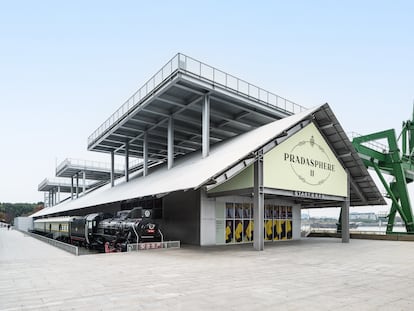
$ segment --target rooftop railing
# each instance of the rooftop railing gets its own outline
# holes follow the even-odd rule
[[[49,185],[62,186],[71,186],[71,180],[66,178],[46,178],[39,184],[38,189],[40,189],[45,186],[49,184]],[[95,181],[87,180],[85,180],[85,184],[87,187],[90,186],[95,183]]]
[[[256,100],[258,100],[262,103],[272,108],[277,108],[295,114],[307,109],[306,108],[282,97],[236,77],[216,68],[183,54],[178,54],[179,58],[179,69],[195,75],[200,78],[202,78],[231,90]]]
[[[167,80],[170,76],[178,70],[179,58],[179,54],[177,54],[153,76],[137,91],[117,110],[96,130],[88,137],[88,147],[93,143],[107,131],[111,127],[126,115],[130,112],[149,94],[157,87],[163,82]]]
[[[111,169],[111,165],[110,163],[94,161],[77,159],[70,158],[66,158],[56,169],[56,174],[60,171],[66,166],[70,166],[77,167],[87,170],[91,170],[96,169],[110,171]],[[125,169],[123,165],[115,164],[114,167],[115,171],[121,172]]]
[[[272,108],[280,109],[293,114],[300,112],[306,109],[306,108],[284,98],[222,71],[183,54],[179,53],[169,61],[137,91],[96,130],[88,137],[88,146],[90,146],[105,133],[115,124],[135,109],[147,97],[159,86],[165,81],[169,79],[173,74],[179,70],[209,81],[210,82],[248,97]]]

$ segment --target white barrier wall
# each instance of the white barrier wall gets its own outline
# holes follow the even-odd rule
[[[29,217],[17,217],[15,218],[14,219],[14,227],[19,230],[28,232],[28,231],[33,229],[33,218]]]

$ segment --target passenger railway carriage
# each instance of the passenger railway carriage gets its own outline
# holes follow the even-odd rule
[[[38,219],[34,221],[34,231],[39,232],[48,237],[59,240],[65,240],[63,241],[69,240],[69,232],[70,224],[76,217],[65,216],[67,217],[55,217],[43,219]]]

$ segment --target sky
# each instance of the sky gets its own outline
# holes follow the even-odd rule
[[[411,118],[414,98],[414,21],[412,17],[414,1],[202,1],[0,1],[0,166],[2,177],[0,181],[0,202],[35,202],[43,200],[43,194],[37,191],[38,184],[46,177],[54,177],[55,165],[67,158],[109,161],[109,155],[87,151],[87,137],[176,53],[181,52],[304,106],[311,107],[328,102],[345,130],[365,134],[394,127],[399,133],[402,121]]]

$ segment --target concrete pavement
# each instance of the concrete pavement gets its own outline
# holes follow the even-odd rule
[[[152,250],[135,253],[104,254],[88,255],[76,257],[15,231],[0,230],[0,310],[206,310],[379,310],[414,310],[414,244],[410,242],[353,240],[348,244],[342,244],[338,238],[316,238],[265,245],[265,251],[256,253],[249,244],[226,247],[186,247],[174,250]]]

